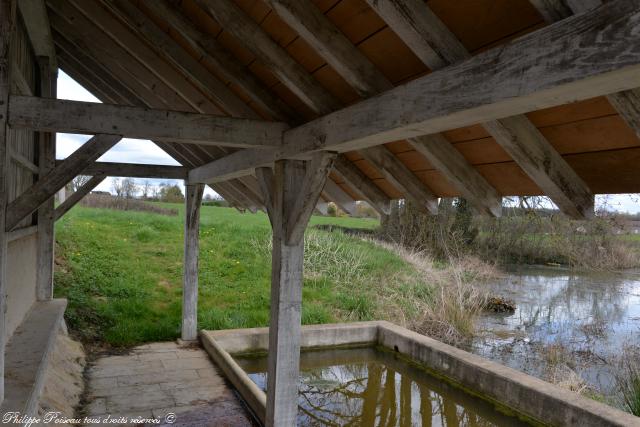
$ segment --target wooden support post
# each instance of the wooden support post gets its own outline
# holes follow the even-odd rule
[[[11,36],[13,32],[15,15],[15,2],[11,0],[0,0],[0,404],[4,399],[4,368],[5,338],[6,294],[7,286],[6,282],[7,278],[6,272],[7,264],[7,234],[5,230],[7,199],[7,176],[9,168],[9,158],[7,138],[8,129],[7,124],[8,102],[10,87],[10,67],[11,63],[10,54]]]
[[[304,243],[304,231],[332,166],[334,155],[327,153],[317,153],[310,161],[282,160],[275,163],[275,173],[269,168],[258,168],[256,172],[273,230],[271,309],[269,337],[266,426],[292,426],[296,425],[300,346]]]
[[[67,198],[55,209],[54,214],[54,221],[59,220],[63,216],[85,196],[90,192],[102,182],[107,177],[103,175],[98,175],[94,176],[81,187]]]
[[[197,312],[198,290],[198,273],[199,239],[200,207],[202,201],[204,186],[203,184],[187,184],[185,190],[186,195],[185,200],[185,217],[184,250],[183,293],[182,329],[181,338],[185,341],[192,341],[197,339]]]
[[[37,266],[36,295],[38,302],[53,299],[54,233],[54,196],[48,199],[38,208],[37,215],[38,236],[37,241]],[[39,141],[38,145],[39,153],[39,179],[43,178],[55,168],[55,132],[39,132]],[[40,96],[44,98],[56,98],[57,72],[52,70],[49,57],[38,57],[38,62],[40,73]]]

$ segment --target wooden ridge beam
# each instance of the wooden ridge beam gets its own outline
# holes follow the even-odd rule
[[[553,23],[569,17],[574,14],[584,13],[602,5],[602,0],[529,0],[543,17],[547,23]],[[614,108],[630,127],[635,131],[636,135],[640,138],[640,88],[634,88],[625,91],[609,94],[607,98]]]
[[[6,218],[5,231],[11,231],[23,218],[37,210],[39,206],[52,196],[76,176],[89,164],[93,162],[105,153],[122,138],[114,135],[96,135],[75,151],[61,164],[57,166],[49,173],[41,178],[31,187],[24,192],[6,207]]]
[[[54,221],[57,221],[63,216],[72,208],[78,203],[88,194],[101,183],[107,178],[103,175],[96,175],[91,178],[76,191],[67,198],[59,206],[55,208],[54,215]]]
[[[9,108],[9,126],[17,128],[26,128],[41,131],[89,134],[110,134],[133,138],[167,140],[242,147],[278,147],[282,141],[282,133],[287,127],[284,123],[225,117],[177,111],[158,110],[141,107],[19,96],[11,96]]]

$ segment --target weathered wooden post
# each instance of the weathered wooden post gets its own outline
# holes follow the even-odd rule
[[[197,339],[197,311],[198,289],[198,270],[200,209],[204,188],[204,184],[186,184],[185,189],[185,221],[184,244],[183,299],[182,326],[182,331],[181,338],[185,341],[192,341]]]
[[[257,168],[256,173],[263,195],[273,231],[271,305],[269,337],[266,422],[267,426],[294,426],[296,422],[297,408],[300,343],[302,286],[303,280],[304,232],[336,156],[330,153],[316,153],[310,161],[282,160],[276,162],[274,171],[270,168]]]
[[[40,206],[37,212],[37,225],[38,229],[37,246],[37,275],[36,296],[39,301],[49,300],[53,298],[54,233],[54,198],[53,196]],[[55,133],[40,131],[39,136],[39,163],[40,177],[44,177],[55,168]],[[46,98],[53,98],[57,97],[56,88],[57,72],[51,69],[49,58],[40,56],[38,60],[40,76],[40,96]]]
[[[7,125],[8,99],[10,88],[10,44],[15,16],[15,0],[0,0],[0,404],[4,399],[4,364],[5,342],[5,306],[6,284],[7,276],[6,272],[7,264],[7,235],[5,228],[7,197],[7,180],[9,157],[7,135],[8,129]]]

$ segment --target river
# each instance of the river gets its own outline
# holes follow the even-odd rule
[[[569,369],[581,377],[595,390],[608,396],[614,392],[613,369],[624,350],[640,348],[640,271],[583,273],[560,268],[534,267],[519,267],[510,270],[505,277],[488,285],[492,295],[498,295],[515,301],[516,309],[514,313],[487,313],[482,315],[477,324],[478,332],[470,348],[472,352],[546,380],[558,375],[558,366],[566,374]]]

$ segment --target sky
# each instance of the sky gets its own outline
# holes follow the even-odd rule
[[[179,163],[151,141],[146,140],[123,138],[119,143],[97,160],[113,162],[170,165],[179,165]],[[57,84],[58,98],[63,99],[91,102],[101,102],[60,69]],[[58,133],[56,144],[56,158],[61,159],[65,158],[91,138],[91,135],[83,135]],[[178,184],[184,190],[184,182],[180,180],[150,179],[135,179],[138,184],[148,181],[154,186],[165,183]],[[110,177],[101,183],[96,190],[113,192],[113,178]],[[205,194],[217,195],[211,188],[206,187]]]
[[[131,139],[125,138],[98,160],[115,162],[172,165],[180,165],[173,158],[149,140]],[[640,213],[640,195],[623,194],[625,195],[600,195],[596,197],[596,208],[604,206],[609,210],[614,210],[623,212]],[[58,78],[57,92],[58,98],[63,99],[92,102],[101,102],[65,73],[60,70]],[[65,158],[79,147],[92,136],[86,135],[65,134],[57,133],[57,149],[56,158],[61,159]],[[155,186],[165,182],[178,184],[184,190],[184,182],[180,180],[137,179],[138,184],[148,180]],[[98,186],[97,190],[112,192],[113,178],[109,178]],[[204,194],[217,195],[212,189],[206,187]]]

